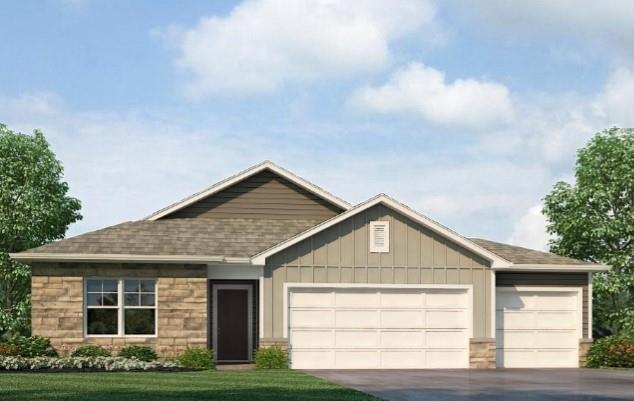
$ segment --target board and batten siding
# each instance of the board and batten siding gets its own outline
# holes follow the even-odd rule
[[[582,287],[582,316],[583,338],[588,337],[589,311],[589,306],[588,273],[560,272],[550,272],[546,273],[540,272],[516,272],[512,273],[504,272],[497,272],[496,277],[496,287],[522,286],[555,287]]]
[[[165,218],[255,218],[278,219],[306,219],[325,220],[342,212],[343,210],[271,171],[265,170],[233,185],[217,193],[211,195],[193,204],[164,217]]]
[[[473,284],[474,337],[490,337],[490,313],[491,297],[490,288],[492,273],[488,268],[489,262],[451,242],[417,223],[382,205],[377,205],[347,219],[270,257],[267,261],[264,271],[264,288],[263,317],[265,338],[282,338],[284,334],[283,319],[283,283],[370,283],[393,284]],[[369,253],[369,222],[375,220],[390,221],[390,253]]]

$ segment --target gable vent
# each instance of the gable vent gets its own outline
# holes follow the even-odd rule
[[[389,252],[389,221],[371,221],[370,224],[370,245],[369,243],[370,252],[381,253],[385,253]]]

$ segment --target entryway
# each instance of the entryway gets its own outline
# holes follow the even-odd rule
[[[225,282],[219,280],[210,282],[211,302],[211,345],[215,352],[216,362],[221,363],[247,363],[252,361],[252,352],[255,347],[254,340],[255,320],[254,322],[255,286],[250,282]]]

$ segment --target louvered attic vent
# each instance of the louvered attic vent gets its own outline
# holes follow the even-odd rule
[[[379,253],[385,253],[389,252],[389,221],[371,221],[370,224],[370,252]]]

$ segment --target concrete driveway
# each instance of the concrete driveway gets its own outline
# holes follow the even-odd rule
[[[307,371],[308,373],[342,385],[360,390],[390,401],[420,400],[429,401],[492,401],[496,400],[515,401],[543,401],[547,400],[568,401],[611,401],[634,400],[634,370],[554,369],[499,369],[495,370],[331,370]]]

